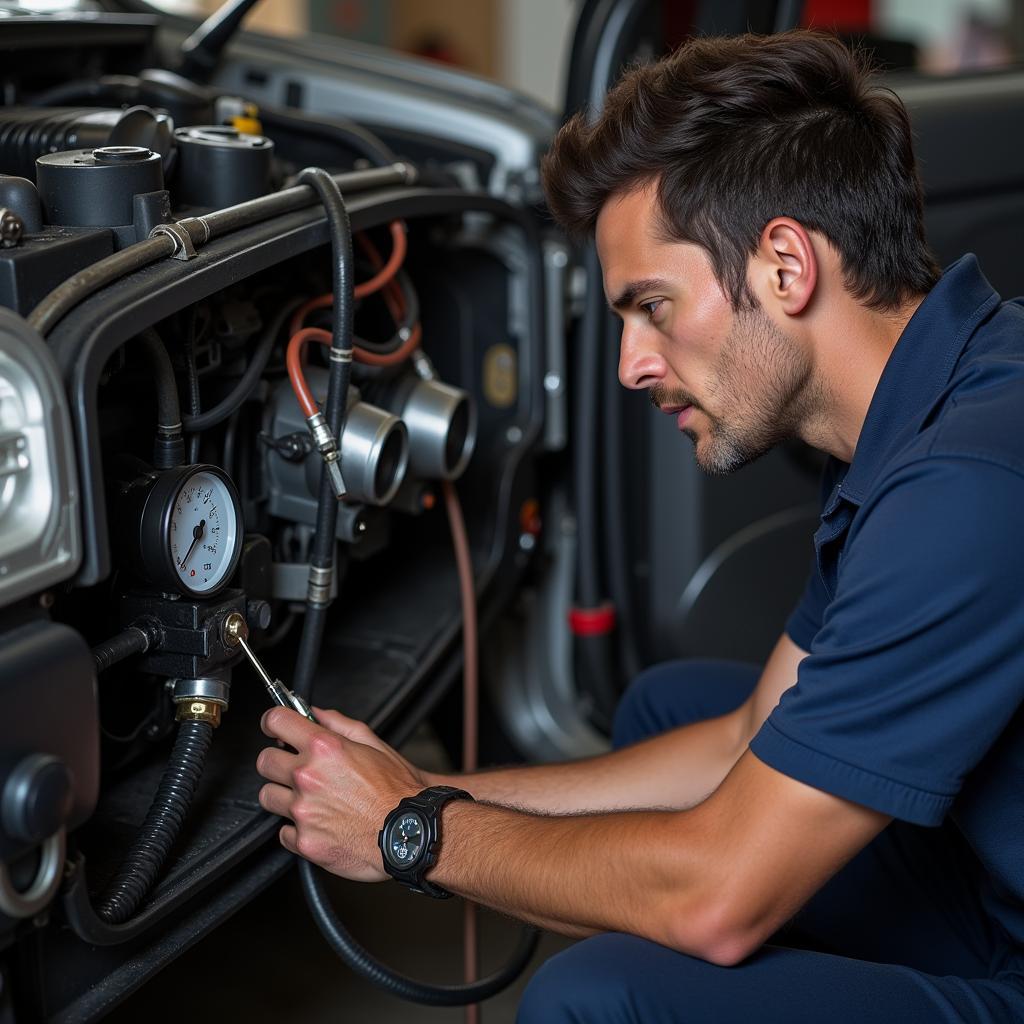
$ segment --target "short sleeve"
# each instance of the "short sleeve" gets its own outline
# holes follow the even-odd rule
[[[916,824],[937,825],[942,821],[967,776],[1005,728],[1024,696],[1024,480],[1014,469],[966,456],[923,459],[896,470],[856,514],[839,565],[835,595],[799,671],[796,685],[786,692],[750,746],[757,757],[781,772],[817,788]]]
[[[820,628],[830,598],[818,569],[816,555],[812,554],[807,581],[799,601],[786,621],[784,632],[802,650],[809,651],[814,637]],[[834,458],[828,460],[822,473],[820,506],[825,507],[837,483],[848,467]]]
[[[816,556],[812,555],[807,581],[800,599],[785,623],[785,633],[802,651],[809,651],[813,640],[820,628],[829,598],[817,566]]]

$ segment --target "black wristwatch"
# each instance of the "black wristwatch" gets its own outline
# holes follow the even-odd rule
[[[423,875],[435,865],[441,841],[441,810],[448,801],[458,799],[474,799],[467,791],[448,786],[438,786],[425,789],[415,796],[405,798],[387,816],[378,837],[384,868],[389,875],[413,891],[437,898],[449,898],[452,894],[443,888],[426,880]]]

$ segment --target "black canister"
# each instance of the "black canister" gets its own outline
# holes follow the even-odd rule
[[[46,223],[55,225],[113,227],[133,224],[133,200],[136,195],[158,192],[164,189],[161,156],[146,148],[134,146],[108,146],[90,150],[74,150],[49,154],[39,157],[36,162],[37,185]]]
[[[175,206],[193,206],[217,209],[231,206],[267,194],[271,189],[273,142],[263,136],[248,134],[226,126],[195,126],[176,129],[174,135],[177,146],[177,167],[172,189]]]

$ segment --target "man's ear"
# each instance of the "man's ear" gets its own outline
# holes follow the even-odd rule
[[[818,265],[814,248],[807,231],[799,222],[787,217],[778,217],[769,222],[762,231],[758,246],[760,268],[768,275],[765,284],[781,310],[791,316],[800,315],[809,304],[817,285]]]

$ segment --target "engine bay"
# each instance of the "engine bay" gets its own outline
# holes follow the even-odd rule
[[[350,120],[311,118],[124,59],[152,54],[153,19],[112,16],[40,26],[37,19],[8,18],[18,82],[16,101],[0,108],[0,420],[1,429],[0,677],[11,680],[5,746],[14,758],[3,798],[5,943],[34,965],[18,1000],[45,1019],[92,1020],[174,955],[175,942],[202,933],[286,868],[289,857],[272,842],[279,822],[259,808],[255,762],[268,695],[229,632],[241,628],[258,660],[307,699],[344,711],[398,742],[444,699],[462,666],[460,584],[449,518],[463,516],[479,618],[485,625],[508,601],[531,561],[540,529],[536,468],[543,421],[544,248],[536,215],[466,182],[465,151],[413,138],[410,155]],[[45,44],[61,73],[40,73],[34,62]],[[80,48],[84,33],[102,30],[97,46]],[[32,684],[53,683],[43,702]]]

